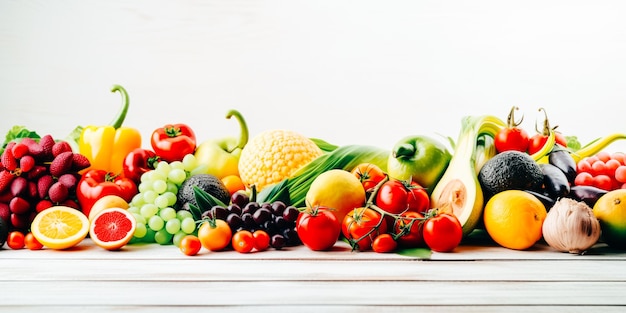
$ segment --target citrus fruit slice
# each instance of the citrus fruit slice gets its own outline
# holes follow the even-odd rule
[[[106,208],[101,211],[93,218],[89,231],[90,237],[95,244],[107,250],[118,250],[127,244],[132,238],[137,224],[133,214],[124,209],[118,208]]]
[[[42,211],[36,215],[31,225],[31,230],[36,239],[46,247],[59,250],[63,249],[67,249],[77,245],[87,236],[89,229],[89,220],[82,212],[73,208],[65,206],[54,206]]]
[[[544,205],[534,196],[524,191],[518,190],[507,190],[495,194],[486,204],[483,212],[484,218],[484,226],[491,238],[500,245],[509,249],[524,250],[531,247],[542,238],[542,229],[543,223],[547,215],[547,211]]]
[[[605,243],[612,247],[622,249],[626,249],[626,189],[615,189],[617,190],[610,191],[599,198],[593,206],[593,213],[600,223],[602,235],[601,236]]]
[[[129,209],[129,203],[121,197],[117,195],[105,195],[96,201],[92,207],[89,213],[89,221],[92,221],[93,219],[98,213],[107,208],[118,207],[116,208]]]

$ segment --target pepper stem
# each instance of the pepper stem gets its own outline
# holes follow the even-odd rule
[[[116,84],[112,86],[111,92],[114,92],[118,91],[121,93],[122,97],[123,103],[122,107],[116,116],[110,124],[112,126],[116,129],[120,128],[122,125],[127,113],[129,106],[129,97],[127,91],[121,86]]]
[[[239,140],[237,146],[232,150],[239,148],[239,149],[243,149],[248,142],[249,134],[248,128],[246,123],[241,113],[234,109],[227,112],[226,118],[229,119],[233,116],[236,118],[239,124],[241,132],[240,135]]]

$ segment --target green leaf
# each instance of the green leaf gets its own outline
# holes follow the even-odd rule
[[[31,138],[37,141],[41,138],[39,134],[26,128],[25,126],[15,125],[7,132],[5,136],[5,140],[2,145],[0,149],[0,154],[4,153],[4,150],[9,143],[14,141],[18,142],[24,138]]]
[[[227,204],[225,204],[217,198],[212,195],[194,184],[193,188],[194,192],[194,196],[198,206],[201,211],[207,211],[214,206],[218,205],[226,208]]]
[[[339,146],[330,143],[322,139],[316,138],[310,138],[310,140],[314,142],[323,152],[331,152],[337,149],[338,147]]]
[[[195,221],[198,221],[202,219],[202,210],[201,210],[195,205],[191,203],[189,203],[189,208],[192,215]]]
[[[260,191],[257,195],[257,203],[263,203],[267,202],[272,203],[277,201],[281,201],[286,204],[291,204],[289,189],[289,179],[283,179],[280,183],[267,187]]]
[[[425,248],[402,248],[396,251],[397,254],[405,256],[418,258],[423,259],[428,259],[431,257],[432,253],[431,249]]]

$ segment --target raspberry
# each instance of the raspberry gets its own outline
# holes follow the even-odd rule
[[[50,165],[49,171],[51,175],[55,177],[59,177],[64,174],[69,172],[71,170],[73,162],[73,152],[63,152],[53,159]]]
[[[91,166],[90,162],[87,157],[79,153],[74,153],[72,157],[72,170],[73,170],[77,172]]]
[[[50,199],[53,203],[58,203],[62,202],[66,200],[69,194],[67,187],[61,183],[57,182],[52,185],[48,191],[48,195]]]
[[[16,159],[13,154],[12,149],[5,149],[4,153],[0,156],[0,161],[3,165],[5,169],[9,171],[13,171],[18,167],[18,163]]]
[[[22,173],[27,173],[31,171],[35,166],[35,159],[30,155],[23,155],[19,160],[19,162]]]
[[[61,153],[65,152],[72,151],[72,149],[68,142],[64,141],[59,141],[54,144],[52,148],[52,153],[53,157],[56,157]]]

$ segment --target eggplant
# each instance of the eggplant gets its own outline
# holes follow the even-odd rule
[[[578,185],[570,187],[570,192],[567,197],[571,198],[578,201],[583,201],[592,208],[600,197],[609,192],[603,189],[592,186]]]
[[[547,210],[549,211],[556,202],[558,200],[546,195],[546,194],[531,190],[523,190],[526,192],[534,196],[539,200],[540,200]]]
[[[543,180],[544,189],[551,198],[556,199],[567,196],[570,191],[570,185],[568,180],[564,172],[554,165],[547,163],[543,164],[539,164],[540,168],[544,175]]]
[[[548,160],[549,164],[553,165],[559,169],[564,173],[566,177],[568,182],[573,185],[577,174],[576,163],[570,152],[564,149],[556,149],[549,153]]]

